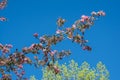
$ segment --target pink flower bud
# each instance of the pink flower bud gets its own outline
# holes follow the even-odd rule
[[[92,49],[92,48],[88,46],[85,46],[84,45],[83,50],[86,50],[91,51]]]
[[[56,34],[60,34],[61,32],[62,31],[58,30],[57,29]]]
[[[38,33],[34,33],[33,36],[37,38],[39,35]]]

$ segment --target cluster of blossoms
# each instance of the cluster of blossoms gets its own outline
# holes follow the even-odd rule
[[[69,50],[64,50],[60,51],[54,50],[53,51],[52,46],[57,44],[58,43],[62,41],[66,38],[72,40],[70,41],[75,42],[81,45],[82,49],[85,50],[91,51],[93,49],[87,45],[88,39],[87,41],[84,37],[85,30],[90,28],[93,24],[97,17],[98,18],[100,16],[105,16],[105,13],[102,11],[98,11],[100,12],[93,12],[92,11],[91,16],[82,15],[80,20],[75,21],[75,22],[72,26],[68,28],[64,28],[63,26],[66,20],[61,18],[60,17],[57,21],[57,26],[58,26],[55,34],[53,35],[44,35],[40,37],[38,33],[34,33],[33,35],[39,42],[40,43],[35,43],[28,47],[24,47],[20,53],[17,49],[14,53],[9,52],[12,47],[12,45],[8,44],[4,45],[0,44],[0,50],[2,54],[1,53],[0,60],[0,73],[2,74],[2,78],[0,79],[7,80],[11,80],[11,76],[8,74],[6,73],[12,71],[17,75],[18,79],[27,79],[22,76],[26,73],[25,72],[23,66],[25,64],[33,64],[36,66],[34,67],[45,66],[45,65],[47,66],[54,71],[55,75],[56,74],[60,72],[60,69],[56,66],[54,64],[56,60],[61,59],[65,57],[70,55],[71,53],[71,51]],[[34,54],[34,60],[33,60],[26,56],[26,54],[30,54],[30,53]],[[42,55],[42,56],[40,59],[40,55]],[[9,53],[8,55],[5,53]],[[42,51],[42,54],[41,53]]]
[[[39,40],[41,42],[38,44],[34,44],[34,45],[38,46],[33,48],[35,49],[32,49],[32,51],[29,49],[31,47],[25,49],[29,50],[28,51],[39,53],[39,50],[43,50],[42,51],[44,55],[42,58],[42,60],[38,60],[38,57],[36,60],[39,66],[40,64],[44,65],[49,64],[50,60],[51,61],[54,63],[56,59],[62,59],[62,58],[71,54],[70,50],[66,50],[66,51],[64,50],[60,52],[59,52],[56,50],[52,50],[51,47],[52,45],[56,45],[57,43],[62,41],[63,40],[67,37],[69,39],[73,41],[71,42],[75,42],[81,45],[82,49],[85,50],[91,51],[93,49],[86,44],[89,41],[84,39],[84,34],[85,30],[90,28],[93,24],[96,19],[100,16],[105,16],[105,12],[101,11],[97,11],[99,12],[93,12],[92,11],[91,16],[87,16],[83,15],[80,17],[82,18],[76,21],[75,22],[72,26],[73,27],[65,28],[65,30],[63,26],[66,20],[61,18],[60,17],[57,21],[58,28],[57,26],[56,34],[52,35],[53,36],[45,35],[39,38],[39,34],[37,33],[36,32],[33,36]],[[54,69],[55,71],[57,70],[55,69]],[[53,66],[52,68],[54,68]]]
[[[4,17],[0,17],[0,21],[6,21],[8,20]]]
[[[5,54],[10,52],[10,50],[13,46],[10,44],[2,45],[0,42],[0,49],[2,52],[2,54]]]
[[[57,34],[61,35],[65,35],[66,36],[67,34],[67,38],[71,40],[73,41],[71,42],[75,42],[81,45],[84,51],[85,50],[91,51],[92,49],[87,45],[85,44],[89,41],[87,40],[85,40],[84,37],[85,30],[90,28],[94,23],[95,20],[100,16],[105,16],[105,12],[101,11],[95,12],[94,10],[91,14],[91,16],[82,15],[81,17],[82,18],[76,21],[75,22],[71,27],[59,30],[61,29],[58,29],[62,27],[63,28],[62,26],[64,25],[65,19],[60,18],[60,19],[57,20],[57,23],[58,27],[56,33]]]
[[[40,65],[44,66],[45,65],[51,61],[54,63],[56,59],[62,59],[62,58],[71,54],[70,50],[63,50],[60,52],[59,52],[56,50],[51,50],[50,45],[48,47],[48,44],[45,45],[45,42],[44,44],[40,43],[36,44],[33,44],[29,47],[24,47],[22,50],[23,53],[26,54],[31,53],[36,55],[37,53],[39,56],[41,50],[43,54],[42,60],[39,60],[37,56],[34,56],[34,58],[36,61],[37,62],[33,64],[35,64],[35,66],[40,66]]]
[[[58,26],[63,26],[66,20],[61,18],[58,18],[57,23]]]
[[[7,0],[2,0],[0,3],[0,9],[2,9],[6,6],[7,2]]]
[[[6,8],[5,7],[7,3],[7,0],[2,0],[0,3],[0,9]],[[4,17],[0,17],[0,21],[5,21],[8,20]]]
[[[29,57],[26,57],[23,53],[19,52],[16,50],[15,52],[11,54],[11,52],[8,56],[5,54],[1,54],[0,57],[0,72],[2,76],[2,78],[0,79],[5,80],[11,80],[11,76],[9,74],[5,74],[8,72],[12,72],[11,71],[15,73],[18,78],[18,79],[22,79],[24,74],[25,74],[25,72],[23,68],[23,64],[31,64],[32,62]],[[9,47],[11,48],[11,45],[6,46]],[[3,47],[5,46],[1,46],[0,48]],[[26,79],[25,77],[24,79]]]

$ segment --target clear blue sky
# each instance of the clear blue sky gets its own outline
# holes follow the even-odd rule
[[[0,22],[0,43],[4,44],[8,43],[13,44],[14,48],[19,48],[20,51],[22,47],[32,45],[30,44],[35,43],[38,41],[33,38],[33,33],[38,32],[41,36],[45,34],[54,34],[56,29],[56,20],[58,17],[62,17],[66,19],[67,19],[66,26],[69,27],[74,23],[74,21],[80,18],[82,14],[89,15],[92,11],[96,11],[103,10],[106,12],[106,16],[100,18],[96,21],[94,26],[89,30],[87,30],[85,35],[87,40],[89,40],[89,45],[94,49],[90,52],[84,51],[82,51],[80,46],[76,44],[73,44],[69,41],[64,41],[55,47],[55,49],[60,49],[58,50],[67,49],[71,49],[72,53],[70,57],[63,59],[63,63],[73,59],[80,64],[84,61],[87,61],[91,66],[95,66],[99,61],[102,61],[110,72],[110,80],[120,80],[119,74],[120,74],[120,46],[120,36],[119,38],[120,33],[119,28],[120,30],[119,23],[120,19],[119,0],[8,0],[8,4],[6,8],[5,9],[0,11],[0,16],[4,16],[8,18],[8,22]],[[40,78],[41,74],[41,70],[36,69],[33,67],[26,66],[26,76],[34,75],[38,78]]]

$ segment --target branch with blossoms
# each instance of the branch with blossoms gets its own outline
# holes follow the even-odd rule
[[[22,77],[25,73],[24,69],[23,68],[23,64],[31,64],[31,60],[23,54],[20,52],[19,53],[17,49],[14,53],[9,52],[11,51],[9,50],[13,47],[11,46],[13,45],[9,44],[4,45],[0,44],[0,52],[1,50],[0,59],[0,73],[2,76],[0,80],[2,79],[3,80],[12,80],[10,73],[10,72],[14,72],[18,78],[18,79],[22,79],[24,77]],[[26,79],[25,77],[24,79]]]
[[[23,77],[23,76],[25,73],[25,71],[23,65],[26,64],[34,64],[36,68],[37,67],[44,66],[48,66],[49,68],[54,70],[56,74],[60,72],[57,66],[54,65],[55,61],[63,58],[70,55],[71,53],[71,51],[69,50],[61,50],[63,51],[54,50],[53,51],[52,46],[55,45],[60,42],[67,38],[73,42],[80,44],[80,45],[84,51],[85,50],[91,51],[92,49],[91,47],[87,45],[88,40],[85,39],[84,36],[86,30],[90,28],[94,23],[95,20],[101,16],[105,16],[105,13],[103,11],[99,11],[97,12],[93,12],[92,11],[91,16],[82,15],[81,18],[81,19],[75,21],[75,22],[71,27],[67,28],[63,27],[63,26],[66,21],[66,20],[62,18],[58,18],[57,23],[57,29],[55,34],[53,35],[44,35],[40,37],[38,33],[33,34],[33,35],[39,42],[40,43],[35,43],[28,47],[24,47],[21,52],[16,49],[14,53],[11,53],[10,48],[11,50],[12,46],[13,45],[7,44],[6,45],[0,44],[0,52],[1,50],[0,59],[0,73],[2,74],[2,78],[0,79],[6,79],[11,80],[11,75],[6,73],[13,71],[11,72],[14,72],[16,74],[18,79],[28,79]],[[34,60],[33,60],[28,57],[27,58],[27,54],[34,54]],[[42,55],[41,59],[40,56],[40,55]]]

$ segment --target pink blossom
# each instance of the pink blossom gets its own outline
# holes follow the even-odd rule
[[[35,44],[33,44],[28,48],[31,50],[35,48]]]
[[[84,45],[83,50],[86,50],[91,51],[92,49],[92,48],[88,46],[85,46]]]
[[[44,37],[40,37],[40,42],[44,44],[46,41],[46,39]]]
[[[33,36],[37,38],[39,35],[38,33],[34,33]]]
[[[79,21],[83,22],[86,20],[82,19]]]
[[[26,51],[26,50],[29,48],[25,47],[22,49]]]
[[[0,21],[6,21],[7,19],[3,17],[0,17]]]
[[[60,26],[62,26],[65,22],[67,20],[60,18],[57,20],[57,25]]]
[[[88,16],[82,15],[81,18],[85,20],[88,20],[90,18]]]
[[[43,37],[40,37],[41,42],[42,41],[43,41],[47,40]]]
[[[5,45],[9,48],[10,48],[14,47],[10,44]]]
[[[53,56],[54,56],[55,53],[54,52],[50,52],[50,55]]]
[[[41,43],[39,43],[39,46],[43,46],[43,44]]]
[[[74,23],[72,26],[73,29],[76,29],[76,25]]]
[[[60,72],[60,70],[57,66],[53,66],[55,73],[56,74]]]
[[[57,66],[54,65],[53,68],[56,69],[57,69]]]
[[[24,60],[24,62],[27,62],[28,60],[29,59],[25,57]]]
[[[8,53],[9,51],[9,49],[5,47],[4,46],[2,52],[4,53]]]
[[[97,14],[101,16],[105,16],[105,12],[101,11],[97,12]]]
[[[2,0],[4,1],[0,2],[0,9],[2,9],[6,6],[7,2],[7,0]]]
[[[60,34],[61,32],[62,31],[58,30],[57,29],[56,34]]]
[[[43,52],[46,52],[47,51],[45,47],[43,50]]]
[[[28,48],[26,47],[25,47],[21,50],[26,53],[28,52]]]
[[[91,15],[96,16],[97,14],[94,10],[91,14]]]
[[[40,43],[38,45],[38,49],[42,49],[43,45],[44,44]]]
[[[104,13],[106,12],[100,11],[102,16],[103,16],[107,15]]]
[[[71,32],[69,32],[67,37],[68,39],[72,39],[73,37],[73,33]]]
[[[5,64],[5,62],[4,61],[0,61],[0,66],[6,65]]]

